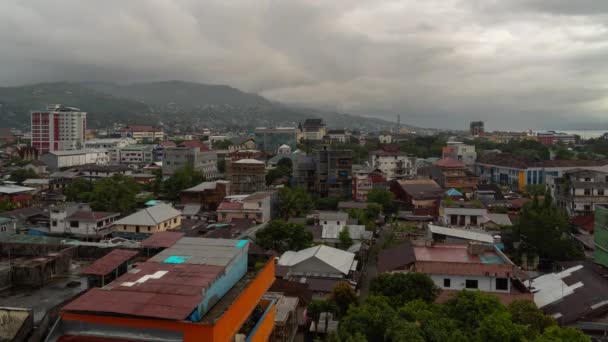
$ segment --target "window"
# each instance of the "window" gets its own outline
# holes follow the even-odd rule
[[[600,196],[602,196],[606,193],[604,193],[604,189],[598,189],[598,193],[596,193]]]
[[[53,220],[51,224],[52,224],[53,227],[56,227],[57,225],[57,221],[55,220]]]
[[[587,195],[591,195],[592,191],[591,189],[584,189],[584,195],[589,196]]]
[[[478,216],[474,216],[474,215],[470,217],[470,224],[473,225],[477,225],[478,222],[477,217]]]
[[[78,228],[79,226],[79,222],[77,221],[70,221],[70,227],[73,228]]]
[[[468,289],[477,289],[478,287],[478,280],[471,280],[467,279],[465,282],[465,287]]]
[[[443,287],[446,288],[450,288],[451,286],[451,279],[447,278],[443,279]]]
[[[590,182],[591,180],[592,179],[588,177],[583,180],[586,182]]]
[[[506,278],[496,278],[496,290],[508,290],[508,279]]]
[[[337,221],[337,225],[339,226],[340,225],[340,221]]]
[[[587,211],[591,211],[591,205],[584,205],[584,210]]]

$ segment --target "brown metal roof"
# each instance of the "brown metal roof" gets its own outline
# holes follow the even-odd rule
[[[137,268],[121,276],[103,289],[95,288],[90,290],[63,308],[67,311],[90,312],[99,312],[177,320],[185,320],[205,297],[201,294],[224,272],[225,268],[221,266],[186,264],[171,264],[151,262],[145,262],[138,265]]]
[[[167,248],[172,246],[181,238],[185,235],[185,233],[164,231],[165,232],[159,232],[155,233],[151,236],[141,242],[141,247],[152,248]]]
[[[125,250],[119,249],[115,249],[101,258],[97,260],[92,264],[84,268],[80,272],[81,274],[96,275],[100,276],[109,274],[125,262],[137,255],[138,251]]]
[[[388,272],[396,270],[413,263],[416,261],[414,250],[413,246],[410,241],[406,241],[400,244],[381,251],[378,256],[378,272]]]

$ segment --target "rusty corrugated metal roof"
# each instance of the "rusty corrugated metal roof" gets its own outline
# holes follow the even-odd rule
[[[112,272],[122,264],[138,254],[138,251],[125,250],[121,249],[115,249],[103,257],[97,260],[92,264],[84,268],[80,272],[81,274],[96,275],[106,275]]]
[[[141,242],[141,247],[154,248],[167,248],[172,246],[181,238],[185,235],[185,233],[164,231],[165,232],[159,232],[155,233],[151,236]]]

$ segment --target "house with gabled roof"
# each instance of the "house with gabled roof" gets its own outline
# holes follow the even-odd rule
[[[112,227],[113,235],[139,240],[147,237],[151,234],[177,228],[181,226],[181,212],[169,205],[164,203],[159,204],[143,209],[135,213],[116,221]]]

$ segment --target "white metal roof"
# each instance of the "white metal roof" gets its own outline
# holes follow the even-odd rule
[[[156,205],[139,211],[133,214],[123,218],[115,222],[116,225],[131,225],[154,226],[162,222],[173,218],[181,215],[181,212],[175,209],[171,206],[165,203],[161,203]]]
[[[513,224],[512,223],[508,215],[509,214],[493,213],[489,213],[485,216],[487,217],[489,221],[493,222],[499,225],[506,226],[510,226]]]
[[[35,189],[34,188],[26,187],[15,185],[8,185],[4,184],[6,185],[0,185],[0,193],[9,194],[14,194],[24,192],[34,191]]]
[[[568,277],[574,272],[583,268],[583,265],[577,265],[577,266],[570,268],[558,273],[545,274],[530,281],[525,281],[524,284],[529,287],[531,286],[534,294],[534,301],[539,308],[541,308],[557,301],[569,295],[573,294],[575,289],[584,286],[584,284],[580,282],[575,283],[569,286],[561,279]]]
[[[288,251],[283,254],[277,264],[284,266],[293,266],[314,257],[344,274],[348,274],[353,265],[355,254],[331,247],[321,245],[321,246],[312,247],[296,252],[292,251]]]
[[[264,164],[264,162],[254,159],[241,159],[235,162],[237,164]]]
[[[486,233],[468,229],[462,229],[452,228],[434,225],[429,224],[428,226],[430,231],[433,233],[438,234],[469,240],[478,241],[488,243],[493,243],[494,239],[492,235]]]

